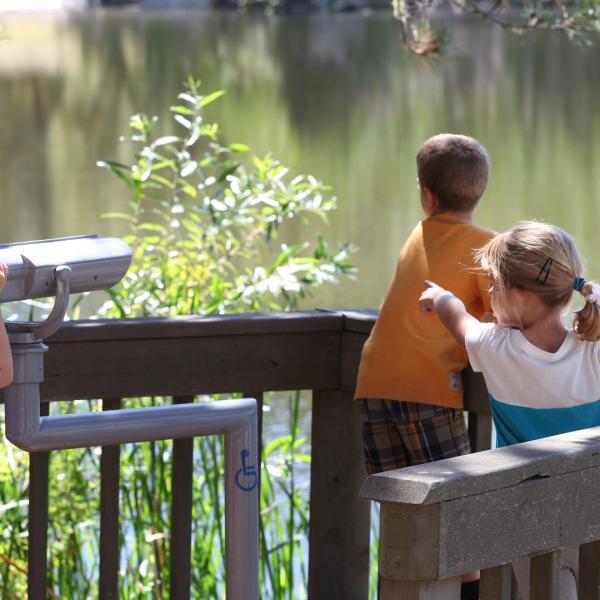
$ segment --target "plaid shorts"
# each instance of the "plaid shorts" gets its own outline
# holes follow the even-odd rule
[[[362,422],[363,442],[367,472],[371,474],[452,457],[470,453],[470,447],[468,435],[462,410],[425,404],[378,399],[358,399]]]

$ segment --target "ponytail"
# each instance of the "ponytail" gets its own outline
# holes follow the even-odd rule
[[[580,339],[588,341],[597,341],[600,337],[600,285],[592,282],[586,281],[582,278],[576,278],[574,286],[575,290],[579,292],[585,299],[585,303],[582,309],[575,312],[573,327],[576,333]]]

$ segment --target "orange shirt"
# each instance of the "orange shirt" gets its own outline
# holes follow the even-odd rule
[[[362,351],[355,398],[378,398],[440,405],[453,408],[463,408],[461,372],[468,362],[466,352],[459,347],[437,316],[427,315],[421,312],[418,302],[421,292],[425,289],[424,280],[428,279],[452,292],[463,301],[468,312],[478,319],[490,309],[488,276],[475,269],[474,250],[484,245],[495,234],[445,212],[426,219],[416,226],[400,252],[395,275],[386,296],[376,323]]]

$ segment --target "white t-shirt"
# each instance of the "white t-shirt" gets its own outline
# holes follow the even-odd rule
[[[470,363],[474,371],[483,373],[489,393],[492,415],[497,432],[497,446],[504,446],[600,425],[600,343],[581,341],[573,331],[569,331],[561,347],[554,353],[545,351],[531,344],[519,330],[492,324],[476,323],[468,329],[465,340]]]

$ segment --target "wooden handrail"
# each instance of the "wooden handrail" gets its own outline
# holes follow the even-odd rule
[[[538,591],[556,588],[558,550],[600,541],[600,517],[597,506],[597,497],[600,486],[600,428],[592,428],[521,444],[375,475],[366,480],[361,491],[362,496],[381,503],[380,574],[386,582],[382,589],[388,590],[381,600],[393,599],[401,588],[407,600],[421,588],[436,586],[450,600],[458,597],[456,583],[465,572],[481,569],[492,569],[491,575],[499,574],[493,568],[524,558],[547,554],[547,559],[533,561],[531,598],[559,598],[552,593]],[[598,560],[590,567],[594,572],[581,574],[585,580],[598,581]]]

